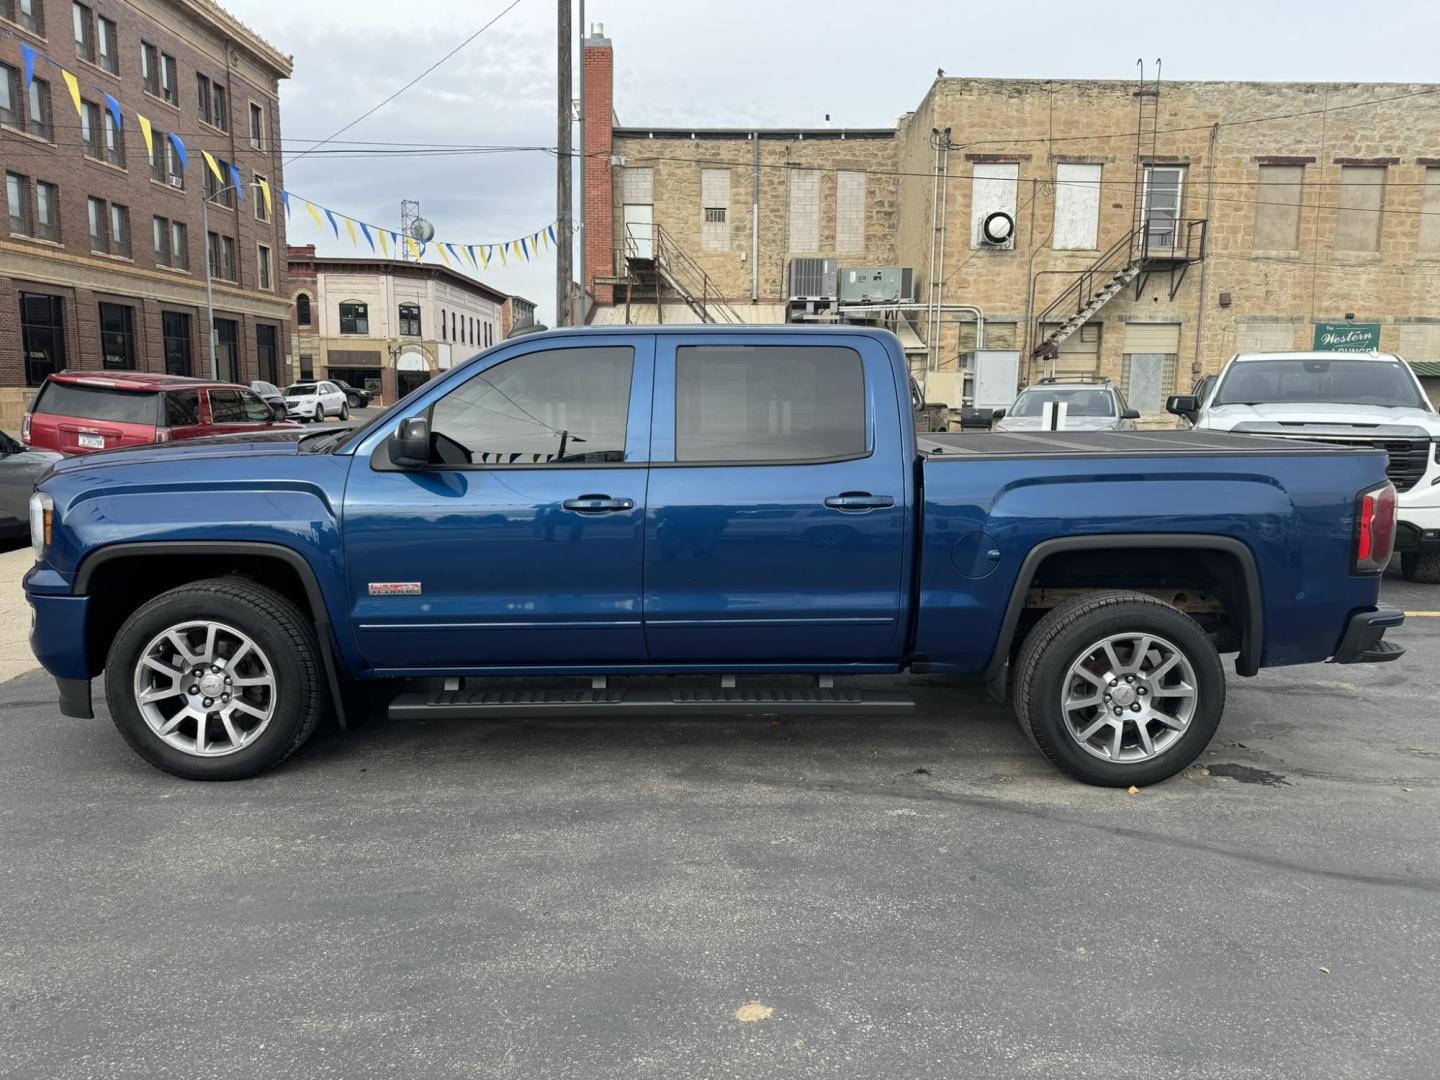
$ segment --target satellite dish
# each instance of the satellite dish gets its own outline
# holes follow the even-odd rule
[[[434,225],[425,218],[416,218],[409,226],[408,233],[413,239],[422,244],[427,243],[433,239],[435,235]]]

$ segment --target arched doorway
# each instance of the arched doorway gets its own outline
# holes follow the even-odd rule
[[[396,366],[398,395],[402,398],[431,378],[429,363],[423,354],[413,351],[406,351],[398,357]]]

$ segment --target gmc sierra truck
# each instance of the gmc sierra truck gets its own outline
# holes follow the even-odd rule
[[[238,779],[269,769],[303,744],[325,714],[352,725],[386,696],[392,718],[830,713],[875,718],[914,707],[906,693],[845,685],[844,676],[910,672],[967,673],[1013,703],[1021,727],[1056,767],[1102,786],[1156,783],[1185,767],[1209,742],[1223,714],[1226,652],[1242,677],[1274,665],[1392,661],[1404,651],[1382,637],[1404,614],[1378,605],[1381,576],[1394,542],[1396,500],[1382,452],[1206,431],[916,434],[906,360],[894,336],[874,328],[627,328],[551,331],[506,341],[430,381],[365,426],[123,449],[64,460],[40,481],[30,509],[37,563],[26,577],[36,657],[57,680],[62,714],[92,718],[91,681],[103,673],[108,710],[124,739],[152,764],[188,779]]]

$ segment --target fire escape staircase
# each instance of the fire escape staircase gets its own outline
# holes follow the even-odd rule
[[[659,224],[648,224],[628,227],[622,250],[618,252],[617,267],[621,272],[615,282],[625,290],[627,314],[632,303],[654,300],[657,322],[663,322],[664,300],[678,297],[703,323],[742,324],[743,318],[723,297],[705,270]]]

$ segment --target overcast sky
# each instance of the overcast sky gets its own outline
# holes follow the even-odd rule
[[[980,5],[954,0],[911,0],[903,5],[847,0],[813,3],[796,0],[587,0],[587,21],[603,23],[616,51],[616,110],[624,125],[821,125],[829,112],[836,126],[886,126],[919,103],[939,67],[952,76],[1134,78],[1136,58],[1163,57],[1165,78],[1414,82],[1440,81],[1440,7],[1431,0],[1382,0],[1365,6],[1331,0],[1262,0],[1104,5],[1026,0]],[[506,6],[504,0],[303,0],[221,0],[228,9],[296,60],[294,78],[282,86],[282,123],[286,141],[324,138],[399,87]],[[400,199],[416,198],[443,241],[480,242],[514,239],[554,220],[555,164],[547,153],[518,152],[441,157],[312,155],[287,166],[286,187],[338,211],[376,224],[398,225]],[[366,141],[541,146],[555,145],[554,0],[522,0],[514,10],[426,79],[343,136]],[[554,299],[553,258],[481,275],[495,287],[535,299],[548,323]],[[322,254],[339,254],[350,245],[321,237],[303,216],[291,219],[291,243],[318,242]]]

